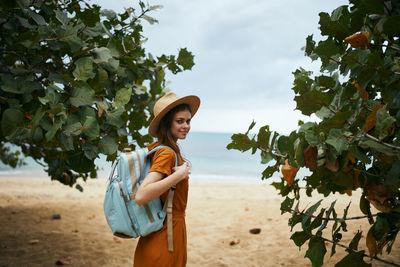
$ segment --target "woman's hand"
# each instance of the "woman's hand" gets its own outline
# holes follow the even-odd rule
[[[175,167],[172,168],[172,171],[181,177],[181,181],[182,180],[189,177],[188,176],[191,172],[191,168],[189,164],[186,162],[185,161],[182,165]]]

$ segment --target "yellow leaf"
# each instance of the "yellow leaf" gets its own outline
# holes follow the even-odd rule
[[[368,45],[369,32],[363,31],[359,32],[361,33],[356,33],[352,35],[345,38],[345,41],[349,43],[352,47],[357,48],[361,48],[362,50],[366,49],[364,48],[369,46]]]
[[[299,169],[299,167],[297,168],[293,167],[290,165],[289,164],[287,158],[285,161],[285,165],[282,165],[281,170],[282,173],[286,182],[288,183],[288,186],[291,186],[297,173]]]

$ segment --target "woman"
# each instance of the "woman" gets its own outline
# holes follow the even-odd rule
[[[180,98],[174,93],[170,92],[158,100],[154,107],[154,118],[150,124],[149,129],[150,135],[157,138],[157,142],[148,145],[148,149],[150,150],[159,145],[164,145],[174,149],[162,148],[155,152],[151,160],[152,163],[150,171],[137,191],[135,199],[138,205],[142,205],[160,196],[163,203],[165,203],[170,188],[176,185],[173,198],[172,220],[173,230],[173,251],[169,251],[168,247],[167,228],[167,220],[165,220],[161,230],[140,238],[135,251],[134,262],[134,267],[163,266],[186,266],[187,256],[187,250],[185,216],[188,192],[188,176],[190,173],[190,166],[183,158],[177,143],[178,139],[185,139],[190,129],[190,125],[191,119],[199,107],[200,103],[200,99],[196,96],[188,96]],[[178,159],[178,166],[175,168],[175,153]]]

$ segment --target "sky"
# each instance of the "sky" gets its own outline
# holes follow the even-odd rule
[[[313,121],[318,118],[302,116],[300,111],[295,110],[294,92],[291,90],[294,79],[292,72],[301,67],[316,72],[320,69],[318,61],[311,62],[301,49],[305,44],[306,36],[313,34],[316,41],[326,38],[319,35],[319,12],[331,12],[336,8],[349,2],[344,0],[283,0],[277,1],[255,0],[172,0],[164,1],[148,0],[149,5],[163,5],[162,9],[153,11],[148,14],[158,20],[158,24],[150,24],[143,20],[144,29],[143,34],[148,40],[144,45],[147,52],[155,56],[178,54],[180,48],[186,48],[194,54],[195,65],[191,71],[185,71],[176,75],[169,73],[165,76],[169,83],[168,88],[181,96],[196,94],[201,100],[201,107],[192,121],[192,131],[234,133],[245,132],[252,121],[256,122],[255,130],[264,125],[269,125],[270,129],[285,134],[297,129],[298,120]],[[124,7],[137,6],[135,0],[92,0],[88,3],[96,3],[105,8],[121,12]]]

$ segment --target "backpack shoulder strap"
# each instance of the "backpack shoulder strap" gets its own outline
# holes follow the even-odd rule
[[[169,189],[169,190],[167,198],[164,204],[163,210],[167,213],[167,231],[168,249],[171,253],[173,250],[173,223],[172,219],[173,199],[176,187],[176,184]],[[157,151],[162,148],[168,148],[172,150],[174,152],[175,156],[175,166],[178,166],[178,159],[175,151],[171,148],[167,146],[166,146],[161,145],[154,148],[150,151],[148,152],[148,156],[149,155]]]

